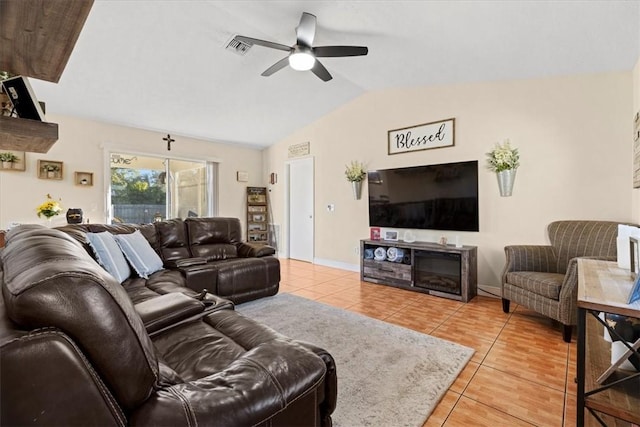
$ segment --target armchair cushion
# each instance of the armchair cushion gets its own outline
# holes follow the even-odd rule
[[[560,290],[565,276],[564,274],[528,271],[522,271],[518,272],[511,272],[506,274],[506,279],[508,283],[533,293],[555,300],[559,300]]]

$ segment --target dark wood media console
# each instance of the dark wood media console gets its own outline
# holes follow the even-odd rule
[[[429,294],[467,302],[474,298],[477,294],[477,247],[473,246],[456,247],[452,245],[442,245],[434,243],[420,242],[361,240],[360,250],[361,258],[361,280]],[[382,251],[386,251],[392,248],[392,255],[395,251],[396,260],[391,262],[387,256],[382,259]]]

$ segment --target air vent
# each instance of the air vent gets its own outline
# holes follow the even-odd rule
[[[235,37],[227,44],[226,49],[232,51],[237,54],[240,55],[244,56],[250,49],[252,45],[250,44],[245,43],[238,40]]]

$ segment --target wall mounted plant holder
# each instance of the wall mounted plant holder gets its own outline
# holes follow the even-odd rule
[[[90,187],[88,186],[93,186],[93,173],[91,172],[82,172],[76,171],[74,174],[74,182],[76,185],[85,186]]]
[[[359,200],[361,199],[362,189],[362,181],[353,181],[351,182],[352,186],[353,194],[355,200]]]
[[[26,159],[25,151],[0,150],[0,171],[25,171],[26,164],[25,157]]]
[[[43,179],[63,180],[63,162],[59,161],[47,160],[38,160],[38,178]]]
[[[511,197],[516,175],[517,169],[510,169],[496,173],[501,197]]]

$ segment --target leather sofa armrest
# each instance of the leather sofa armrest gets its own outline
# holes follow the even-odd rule
[[[320,405],[320,413],[322,420],[322,426],[331,426],[331,414],[335,411],[337,403],[337,379],[336,364],[334,359],[328,351],[311,343],[303,341],[298,341],[299,344],[313,352],[323,360],[326,366],[327,371],[325,377],[324,390],[324,398]]]
[[[32,331],[26,334],[12,334],[13,338],[6,340],[4,335],[0,344],[0,364],[2,371],[0,378],[0,425],[111,425],[126,425],[127,421],[124,413],[85,355],[70,337],[56,328],[45,328]]]
[[[192,258],[185,258],[173,260],[169,260],[164,262],[164,267],[171,269],[177,269],[197,265],[202,265],[207,263],[206,259],[197,257]]]
[[[255,244],[244,242],[237,244],[238,256],[246,258],[253,257],[261,257],[266,256],[273,255],[277,252],[272,246],[260,244]]]
[[[203,312],[205,308],[205,304],[198,300],[177,292],[173,292],[156,297],[134,305],[136,310],[140,316],[148,333],[153,333],[188,318]]]

